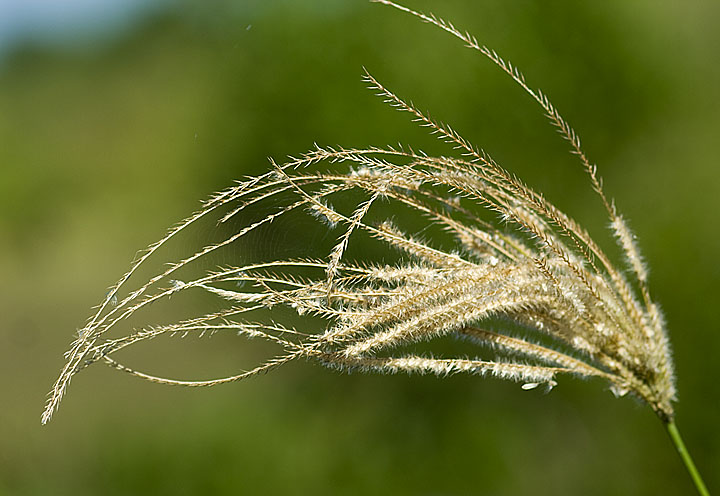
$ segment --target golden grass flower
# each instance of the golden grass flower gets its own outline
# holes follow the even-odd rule
[[[647,403],[672,429],[676,394],[668,338],[661,312],[650,296],[646,269],[631,231],[605,192],[597,170],[580,147],[580,139],[542,92],[531,88],[517,68],[452,24],[383,0],[373,0],[409,13],[450,33],[494,63],[535,100],[575,153],[609,218],[612,229],[631,272],[620,271],[583,227],[446,125],[439,123],[365,73],[365,80],[382,98],[455,148],[460,157],[433,157],[402,147],[354,149],[318,147],[259,176],[245,179],[217,194],[143,253],[110,292],[67,352],[67,362],[50,395],[42,423],[49,421],[74,374],[97,361],[154,382],[192,386],[209,386],[245,379],[297,359],[310,359],[335,369],[386,373],[479,374],[517,381],[527,390],[541,385],[554,386],[563,374],[602,378],[618,397],[629,393]],[[263,339],[279,347],[277,355],[247,371],[215,380],[191,381],[162,378],[125,366],[114,357],[118,351],[161,335],[215,332],[231,331],[248,338]],[[179,280],[176,274],[282,217],[300,212],[339,235],[327,258],[318,260],[291,258],[224,267],[189,280]],[[211,217],[223,225],[262,204],[269,204],[269,213],[233,232],[228,237],[175,262],[120,299],[128,279],[165,244],[199,220]],[[119,338],[108,338],[108,332],[146,306],[181,292],[204,290],[227,303],[221,310],[166,325],[141,328]],[[399,262],[391,264],[346,260],[348,246],[361,235],[401,254]],[[465,338],[467,356],[436,357],[412,352],[413,345],[449,335]],[[410,212],[427,226],[439,226],[453,241],[454,249],[406,231],[399,212]],[[301,317],[313,316],[312,326],[300,328],[296,323],[250,321],[253,310],[283,306]],[[333,207],[334,200],[354,195],[363,197],[348,209]],[[480,358],[478,344],[495,352],[493,359]],[[498,222],[488,222],[488,210]]]

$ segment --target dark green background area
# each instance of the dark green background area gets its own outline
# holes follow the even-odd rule
[[[279,161],[319,144],[357,146],[404,143],[437,155],[453,152],[373,96],[361,81],[363,66],[399,94],[446,122],[587,226],[615,254],[601,207],[579,165],[531,99],[489,62],[446,34],[389,8],[359,0],[257,1],[181,5],[142,23],[123,38],[62,50],[26,46],[4,62],[0,75],[0,495],[356,494],[431,495],[692,494],[689,479],[653,412],[631,399],[615,399],[601,382],[565,378],[548,394],[488,378],[344,375],[307,363],[295,363],[251,381],[201,391],[152,385],[97,365],[75,378],[60,411],[48,426],[40,427],[40,412],[73,335],[141,248],[160,238],[167,227],[197,209],[200,200],[242,176],[267,171],[269,155]],[[720,491],[720,397],[718,385],[720,266],[718,137],[720,133],[720,5],[713,1],[684,2],[454,1],[409,3],[455,22],[522,68],[531,86],[542,88],[581,135],[588,156],[598,163],[608,191],[635,230],[651,271],[651,289],[666,313],[678,373],[678,424],[711,490]],[[196,377],[236,372],[244,340],[215,337],[156,346],[143,363],[149,371],[170,370]]]

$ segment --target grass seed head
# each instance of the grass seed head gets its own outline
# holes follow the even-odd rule
[[[449,127],[438,122],[385,87],[367,71],[364,78],[371,89],[457,150],[457,157],[430,157],[407,148],[325,148],[320,146],[260,176],[249,178],[215,195],[143,253],[107,295],[67,352],[67,362],[52,390],[42,419],[45,424],[55,411],[73,375],[97,361],[153,382],[199,387],[242,380],[303,357],[335,369],[387,373],[428,373],[443,376],[458,373],[487,375],[519,382],[524,390],[555,385],[560,374],[603,378],[618,397],[630,393],[649,404],[663,420],[672,420],[675,389],[668,340],[662,317],[647,288],[647,272],[630,229],[604,192],[601,179],[580,147],[580,139],[542,92],[532,89],[515,66],[449,23],[384,0],[375,0],[413,15],[448,32],[491,61],[530,95],[566,140],[586,171],[632,271],[627,274],[617,268],[584,228]],[[228,330],[242,337],[265,340],[277,347],[277,355],[239,374],[208,381],[184,381],[159,377],[129,367],[116,360],[116,352],[163,335],[200,335]],[[290,258],[229,266],[191,278],[178,278],[224,247],[240,241],[283,217],[299,214],[341,232],[325,260]],[[246,223],[220,240],[176,261],[120,298],[132,275],[164,246],[196,223],[212,218],[221,224],[265,204],[272,206],[264,217]],[[226,303],[225,308],[164,325],[137,329],[112,339],[109,332],[151,304],[188,291],[203,291]],[[439,358],[398,351],[450,334],[466,338],[468,357]],[[361,234],[402,255],[399,262],[391,264],[347,260],[346,251]],[[392,212],[406,210],[426,225],[439,227],[455,246],[408,232]],[[283,306],[298,315],[289,322],[252,322],[254,312]],[[526,329],[522,335],[514,335],[515,325],[497,332],[486,325],[500,316]],[[477,344],[491,347],[500,358],[490,360],[479,357]],[[363,196],[351,209],[337,208],[348,195]],[[496,214],[498,223],[489,223],[483,209]],[[321,162],[330,165],[325,172],[318,169]]]

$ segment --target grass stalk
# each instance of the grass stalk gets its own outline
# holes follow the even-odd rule
[[[698,493],[702,496],[709,496],[709,492],[682,439],[674,420],[670,420],[669,422],[664,422],[665,426],[676,449],[687,469],[697,489]]]

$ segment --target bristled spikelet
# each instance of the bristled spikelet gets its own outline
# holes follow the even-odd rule
[[[667,338],[662,318],[647,289],[647,273],[628,227],[603,192],[602,183],[580,147],[579,139],[542,92],[531,89],[515,67],[452,25],[383,0],[375,0],[410,13],[449,32],[491,60],[533,97],[565,138],[588,173],[594,190],[607,210],[614,233],[629,262],[635,282],[631,284],[582,227],[448,127],[436,122],[365,74],[367,83],[393,106],[412,115],[413,119],[458,149],[464,158],[432,157],[403,148],[337,149],[319,147],[258,177],[249,178],[213,197],[197,212],[148,249],[113,288],[73,344],[41,420],[48,422],[75,373],[97,361],[157,383],[208,386],[244,379],[302,357],[342,370],[447,374],[466,372],[520,381],[527,390],[542,384],[553,386],[559,374],[604,378],[618,396],[629,392],[647,402],[664,421],[672,420],[675,391]],[[277,356],[242,374],[209,381],[181,381],[152,376],[118,363],[115,352],[161,335],[213,332],[228,329],[242,336],[265,339],[282,349]],[[342,230],[327,260],[286,259],[224,268],[180,283],[177,273],[224,247],[292,212],[307,212],[309,217]],[[171,265],[118,301],[119,290],[150,256],[193,223],[210,217],[224,223],[265,202],[275,210],[217,242]],[[107,332],[151,303],[191,290],[206,291],[227,302],[226,309],[167,325],[139,329],[119,338],[110,339]],[[500,359],[440,358],[411,354],[393,354],[394,349],[446,335],[465,337],[470,356],[478,343],[492,347]],[[458,249],[450,253],[388,221],[369,222],[369,216],[390,218],[397,207],[411,211],[454,236]],[[350,243],[362,232],[403,253],[405,261],[392,265],[349,262],[343,257]],[[250,323],[248,314],[257,309],[280,306],[293,309],[299,316],[322,317],[328,324],[300,330],[278,323]],[[501,333],[482,326],[498,316],[524,327],[523,336],[512,336],[514,326]],[[332,199],[346,197],[352,189],[365,195],[349,212],[332,206]],[[501,229],[478,216],[483,209],[495,212],[506,227]],[[330,164],[330,172],[317,170],[319,161]],[[292,199],[278,206],[279,199]]]

